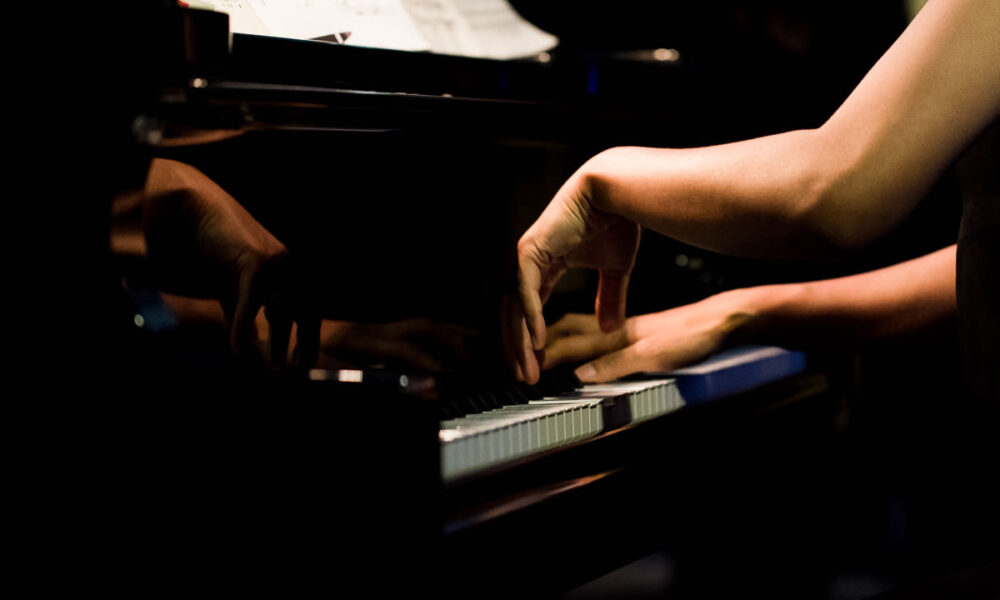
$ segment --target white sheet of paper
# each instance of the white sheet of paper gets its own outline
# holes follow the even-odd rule
[[[403,5],[401,0],[329,0],[339,5],[348,15],[348,27],[343,31],[349,31],[351,35],[346,40],[346,45],[413,51],[426,51],[431,49],[430,45],[414,24],[412,18]]]
[[[478,43],[480,56],[501,59],[532,56],[544,51],[552,50],[558,43],[558,38],[538,28],[519,15],[506,0],[451,0],[459,13],[468,25]]]
[[[350,30],[350,15],[339,2],[327,0],[246,0],[254,5],[258,15],[276,36],[297,39],[308,39]]]
[[[552,48],[558,43],[558,39],[532,25],[517,14],[506,0],[199,0],[191,2],[192,6],[206,6],[230,14],[230,24],[232,32],[302,39],[313,39],[332,36],[348,45],[503,59],[530,56]]]

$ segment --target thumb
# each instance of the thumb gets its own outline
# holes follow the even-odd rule
[[[286,307],[282,306],[275,297],[269,302],[265,304],[265,316],[270,328],[270,361],[272,365],[281,366],[285,364],[292,327],[292,318]]]
[[[641,356],[633,345],[605,355],[588,363],[583,364],[574,371],[576,375],[583,383],[607,382],[644,370],[641,364]]]

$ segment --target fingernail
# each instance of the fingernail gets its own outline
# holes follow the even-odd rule
[[[593,379],[596,375],[596,370],[593,366],[589,364],[585,364],[575,370],[576,377],[583,381],[587,381]]]

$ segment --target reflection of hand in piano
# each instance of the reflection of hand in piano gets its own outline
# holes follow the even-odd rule
[[[320,355],[318,366],[340,366],[338,361],[346,361],[355,366],[365,366],[383,364],[390,368],[407,371],[414,370],[438,373],[453,370],[471,362],[471,344],[476,335],[474,330],[456,324],[435,322],[425,318],[419,318],[383,323],[358,323],[343,321],[324,320],[321,327]]]
[[[147,179],[143,220],[149,258],[157,267],[163,286],[184,295],[220,299],[230,328],[230,346],[238,354],[252,357],[258,354],[255,322],[262,307],[266,308],[272,361],[280,364],[284,361],[294,318],[298,324],[298,346],[304,363],[314,362],[319,320],[312,311],[306,311],[298,291],[288,249],[217,183],[192,166],[172,160],[157,159],[152,162]]]
[[[142,249],[156,266],[163,290],[178,293],[168,295],[181,323],[210,321],[229,328],[230,348],[246,357],[269,357],[273,365],[292,363],[304,366],[363,368],[378,365],[407,371],[442,372],[468,365],[475,331],[465,327],[421,318],[377,323],[360,323],[319,319],[320,311],[308,301],[307,283],[320,275],[295,267],[287,247],[249,213],[232,195],[194,166],[173,160],[157,159],[152,162],[146,186],[143,215],[145,233],[149,243]],[[211,304],[221,300],[223,312]],[[196,298],[212,299],[207,304]]]

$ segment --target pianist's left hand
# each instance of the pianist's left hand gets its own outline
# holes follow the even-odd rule
[[[570,268],[597,269],[600,277],[595,304],[595,310],[600,329],[607,332],[621,327],[625,320],[625,303],[628,284],[635,262],[639,244],[640,228],[636,223],[618,215],[600,210],[594,201],[599,192],[585,165],[564,183],[548,206],[518,242],[517,290],[504,301],[504,349],[516,377],[533,384],[539,377],[539,352],[545,347],[546,331],[542,308],[559,279]]]

